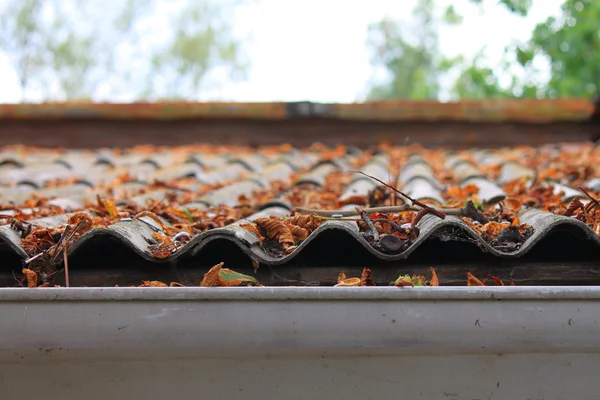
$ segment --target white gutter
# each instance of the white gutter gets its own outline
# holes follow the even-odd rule
[[[379,398],[405,393],[401,398],[487,398],[489,382],[514,380],[516,371],[527,366],[530,375],[546,379],[543,383],[528,379],[504,393],[498,389],[494,398],[524,398],[552,389],[549,397],[571,394],[557,377],[565,372],[577,377],[579,387],[576,398],[586,398],[592,389],[600,394],[600,381],[594,376],[600,353],[600,287],[455,287],[409,288],[384,287],[332,288],[265,287],[261,288],[81,288],[59,289],[0,289],[0,362],[20,362],[23,370],[14,365],[5,371],[17,382],[26,380],[18,374],[35,371],[35,377],[50,376],[54,381],[67,378],[46,364],[68,362],[69,367],[93,373],[97,382],[110,382],[125,391],[134,375],[152,365],[163,372],[150,380],[145,399],[159,393],[152,384],[152,379],[184,392],[212,386],[197,372],[192,383],[180,380],[193,373],[175,369],[182,362],[211,376],[211,382],[223,381],[205,393],[230,393],[223,398],[236,398],[235,393],[226,389],[228,380],[245,381],[247,396],[276,384],[268,377],[285,373],[296,374],[302,383],[287,383],[304,389],[296,395],[285,392],[285,398],[304,398],[344,394],[345,398],[366,398],[357,391],[343,389],[343,380],[371,387],[374,379],[396,379],[395,383],[378,382]],[[139,362],[122,373],[126,376],[120,385],[111,381],[111,372],[116,363]],[[419,386],[426,397],[412,396],[397,388],[404,382]],[[329,371],[332,381],[321,382],[324,373],[321,361],[326,358],[332,367]],[[457,397],[438,397],[445,389],[454,394],[456,384],[462,394]],[[254,381],[236,376],[246,370]],[[57,388],[57,393],[67,399],[69,394]],[[268,360],[283,358],[288,361],[274,363]],[[318,391],[313,382],[319,382],[324,391]],[[494,371],[493,377],[486,377],[484,371]],[[70,385],[90,384],[71,380]],[[209,371],[222,371],[222,378]]]

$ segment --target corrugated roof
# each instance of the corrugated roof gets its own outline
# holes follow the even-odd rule
[[[363,150],[342,145],[332,148],[319,145],[298,149],[288,145],[253,148],[234,146],[196,145],[173,147],[140,146],[132,149],[65,150],[12,147],[0,149],[0,202],[5,225],[0,228],[5,268],[18,269],[22,260],[40,276],[50,276],[62,267],[59,241],[69,249],[66,255],[110,253],[116,244],[152,265],[174,265],[181,260],[199,264],[215,257],[226,262],[236,253],[236,262],[260,268],[278,267],[279,274],[288,266],[336,264],[331,259],[344,258],[342,253],[362,254],[360,263],[407,264],[421,248],[436,249],[427,243],[440,244],[455,264],[470,260],[474,251],[503,260],[523,259],[539,245],[576,239],[591,245],[597,260],[600,228],[595,216],[600,213],[593,205],[600,193],[599,164],[600,150],[591,143],[546,146],[456,151],[382,145]],[[423,204],[411,205],[411,201],[384,188],[375,180],[350,170],[357,170],[389,183]],[[431,206],[445,213],[445,218],[418,211]],[[117,268],[126,268],[126,261],[104,255]],[[356,206],[364,208],[370,215],[369,222],[357,213]],[[398,207],[411,207],[407,212]]]

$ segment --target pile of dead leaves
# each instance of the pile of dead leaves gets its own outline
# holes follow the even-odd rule
[[[280,218],[273,216],[256,219],[250,223],[243,223],[239,225],[258,237],[264,249],[271,254],[277,256],[281,256],[293,252],[301,242],[305,240],[321,223],[321,220],[311,215],[299,214]]]

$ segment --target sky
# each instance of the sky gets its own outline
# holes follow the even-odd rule
[[[202,96],[201,100],[222,101],[283,101],[354,102],[363,100],[373,73],[369,52],[366,45],[368,25],[386,17],[398,20],[408,20],[415,0],[256,0],[243,3],[236,9],[234,23],[235,35],[245,42],[244,50],[251,64],[245,81],[225,84],[217,90],[212,90]],[[499,63],[505,46],[513,40],[527,41],[536,24],[553,15],[559,15],[561,0],[535,0],[529,15],[523,18],[512,14],[494,0],[485,0],[484,12],[467,0],[437,0],[441,10],[451,3],[464,18],[459,27],[443,28],[440,32],[440,48],[447,57],[462,54],[470,58],[486,45],[485,57],[491,66]],[[16,74],[7,58],[0,53],[0,103],[20,102],[20,91]],[[104,101],[131,101],[131,94],[123,93],[112,98],[98,97]]]

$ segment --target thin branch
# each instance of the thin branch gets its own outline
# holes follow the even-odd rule
[[[416,205],[422,208],[431,209],[430,213],[442,219],[444,219],[446,215],[442,212],[419,201],[409,196],[401,191],[379,179],[375,177],[365,173],[361,171],[350,170],[350,172],[357,173],[361,174],[374,180],[391,189],[402,196],[409,200],[414,205]]]
[[[68,263],[67,248],[66,245],[63,249],[64,268],[65,272],[65,281],[67,289],[70,286],[69,274]]]
[[[372,220],[370,218],[364,211],[364,210],[359,207],[356,207],[356,211],[358,212],[365,223],[371,232],[374,241],[377,242],[379,239],[379,235],[378,231],[374,225]]]
[[[301,208],[294,208],[295,212],[301,214],[310,214],[319,217],[329,217],[332,219],[338,220],[342,218],[334,218],[332,217],[338,215],[342,217],[348,217],[360,215],[354,210],[325,210]],[[383,214],[405,212],[410,211],[419,212],[422,208],[415,207],[407,205],[400,206],[391,206],[379,207],[365,208],[362,210],[368,214],[379,213]],[[465,215],[462,208],[442,208],[437,210],[442,212],[446,215],[461,216]]]

